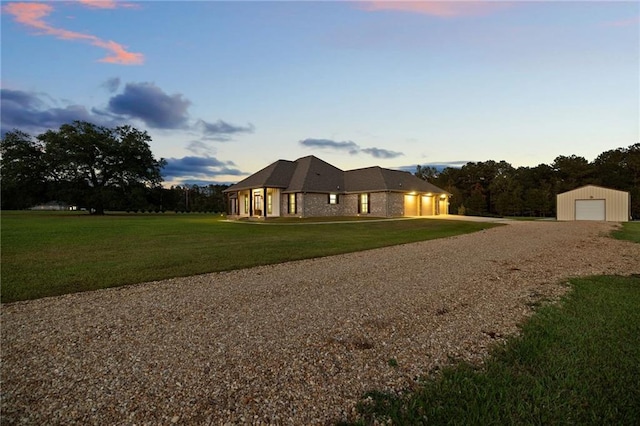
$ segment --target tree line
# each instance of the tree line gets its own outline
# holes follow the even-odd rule
[[[2,210],[19,210],[54,201],[83,208],[95,214],[104,214],[105,210],[158,212],[169,210],[180,212],[198,211],[217,212],[226,212],[225,199],[222,193],[227,185],[182,185],[163,189],[161,171],[166,164],[166,160],[154,158],[149,145],[151,139],[146,131],[140,131],[130,126],[108,128],[81,121],[62,125],[59,130],[50,130],[35,137],[19,130],[8,132],[2,139],[0,146],[0,165],[2,172],[0,180]]]
[[[108,128],[81,121],[75,121],[34,137],[19,130],[8,132],[2,139],[0,145],[0,183],[1,209],[23,209],[53,201],[58,201],[84,208],[96,214],[103,214],[105,210],[158,212],[163,211],[190,212],[227,212],[226,199],[223,193],[227,185],[181,185],[163,188],[161,172],[167,161],[154,157],[149,146],[151,139],[147,133],[128,126]],[[440,171],[430,166],[417,166],[415,175],[451,193],[450,213],[472,215],[527,216],[552,217],[556,214],[556,195],[588,184],[593,184],[631,192],[632,216],[640,219],[640,143],[604,152],[591,162],[580,156],[559,156],[549,165],[543,164],[533,167],[515,167],[504,161],[470,162],[460,168],[449,167]]]
[[[580,156],[559,156],[549,165],[543,164],[533,167],[515,167],[504,161],[470,162],[460,168],[447,167],[441,171],[429,166],[417,166],[415,175],[430,182],[452,194],[450,201],[450,213],[455,214],[478,215],[554,217],[556,213],[556,195],[585,185],[592,184],[629,192],[631,196],[631,213],[633,218],[640,219],[640,143],[604,152],[591,162]]]

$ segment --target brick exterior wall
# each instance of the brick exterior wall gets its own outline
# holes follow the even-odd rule
[[[388,204],[389,208],[388,212],[388,216],[392,217],[395,216],[404,216],[404,193],[399,193],[393,192],[388,194]]]
[[[339,194],[338,199],[338,204],[329,204],[329,196],[325,193],[296,193],[297,214],[288,214],[288,194],[282,194],[281,199],[281,216],[300,216],[304,217],[339,216],[354,216],[358,215],[358,194]],[[386,217],[401,216],[404,214],[404,194],[400,193],[377,192],[369,193],[370,199],[370,212],[367,214],[371,216]]]
[[[338,194],[338,204],[329,204],[329,195],[325,193],[296,193],[296,213],[289,214],[289,194],[283,194],[278,191],[272,191],[274,212],[270,216],[278,216],[276,204],[279,198],[279,216],[291,217],[354,216],[358,215],[358,194]],[[395,192],[369,192],[370,202],[370,211],[367,215],[379,217],[399,217],[404,215],[404,194]],[[238,195],[238,203],[239,211],[235,214],[241,217],[249,215],[244,210],[245,204],[244,197],[249,195],[250,191],[241,191]],[[432,212],[423,212],[426,216]]]

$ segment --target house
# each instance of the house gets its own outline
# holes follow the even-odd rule
[[[51,201],[46,203],[30,207],[29,210],[53,211],[73,211],[77,210],[77,206],[73,205],[68,205],[67,203],[56,201]]]
[[[579,220],[612,221],[625,222],[630,219],[630,193],[628,192],[592,185],[587,185],[576,189],[562,193],[557,195],[557,220],[568,221]]]
[[[368,215],[379,217],[414,216],[428,216],[448,213],[448,199],[451,194],[407,172],[382,168],[377,166],[344,171],[314,156],[306,156],[293,161],[279,160],[225,190],[229,200],[229,216],[234,218],[263,217],[293,217],[350,216]]]

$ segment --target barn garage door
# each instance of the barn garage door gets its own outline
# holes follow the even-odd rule
[[[605,200],[576,200],[575,203],[576,203],[575,208],[576,220],[582,220],[605,221]]]

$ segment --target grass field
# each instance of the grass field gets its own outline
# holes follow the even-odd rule
[[[640,418],[640,312],[640,275],[627,277],[613,276],[591,277],[571,280],[572,291],[558,304],[544,306],[524,325],[520,336],[495,349],[482,367],[464,363],[445,368],[437,377],[424,379],[417,389],[402,396],[372,391],[359,405],[360,421],[356,424],[383,424],[387,421],[398,424],[526,424],[637,425]],[[640,243],[640,223],[624,223],[621,230],[615,232],[615,237]]]
[[[262,224],[226,222],[223,217],[203,214],[116,214],[98,217],[86,214],[63,212],[1,212],[2,302],[10,302],[181,276],[220,271],[363,250],[379,247],[445,237],[486,229],[496,225],[459,221],[427,220],[368,221],[309,224],[304,221]]]
[[[613,232],[612,235],[615,238],[623,240],[628,240],[636,243],[640,243],[640,222],[637,221],[633,222],[627,222],[622,224],[622,228]]]

